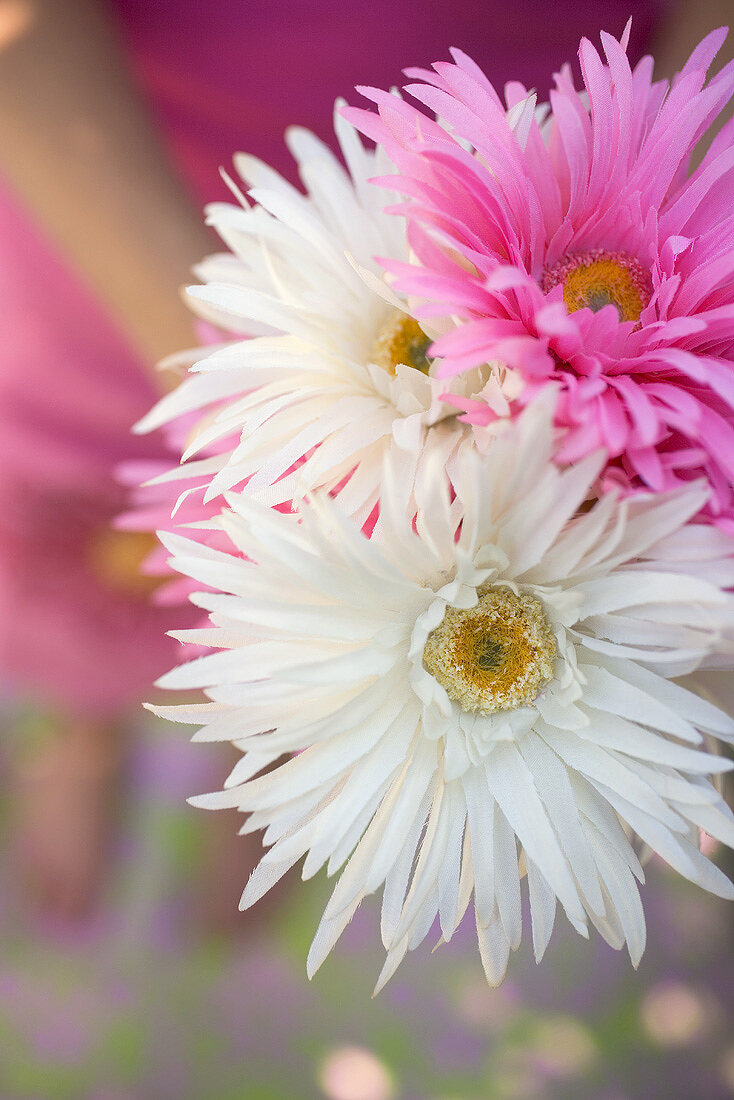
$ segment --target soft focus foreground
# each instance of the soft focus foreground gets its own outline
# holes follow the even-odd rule
[[[529,942],[522,946],[509,979],[498,991],[486,988],[471,927],[430,958],[427,944],[410,956],[378,999],[369,999],[381,963],[375,903],[363,907],[314,982],[306,983],[303,961],[325,900],[326,883],[297,884],[298,905],[282,905],[253,937],[200,939],[193,930],[205,876],[197,814],[183,799],[201,784],[200,751],[186,743],[184,730],[157,724],[155,737],[141,738],[131,766],[126,820],[101,913],[74,931],[26,922],[14,898],[4,890],[0,918],[0,1093],[4,1100],[229,1100],[519,1100],[538,1097],[565,1100],[652,1100],[658,1097],[720,1100],[734,1091],[734,1042],[727,1030],[733,986],[727,903],[697,891],[656,864],[650,867],[643,900],[656,933],[636,974],[598,938],[582,943],[569,927],[559,928],[541,969],[536,967]]]

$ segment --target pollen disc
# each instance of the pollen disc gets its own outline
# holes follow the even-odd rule
[[[487,714],[500,710],[514,709],[532,703],[541,688],[552,679],[556,642],[542,605],[535,597],[527,593],[516,593],[506,586],[494,586],[484,591],[475,607],[465,610],[447,606],[443,621],[428,637],[424,650],[423,665],[445,689],[450,697],[466,711],[476,711]]]
[[[401,312],[396,310],[383,327],[378,335],[373,352],[373,361],[394,376],[397,365],[407,365],[427,375],[431,364],[426,354],[431,342],[415,319]]]
[[[543,291],[547,293],[561,282],[563,286],[563,300],[570,314],[586,307],[595,312],[610,304],[616,307],[621,321],[639,321],[642,312],[649,302],[652,294],[652,285],[650,276],[637,259],[622,251],[610,252],[600,249],[596,249],[568,255],[556,264],[544,271],[541,284]]]

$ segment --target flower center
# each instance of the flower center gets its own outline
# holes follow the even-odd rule
[[[94,533],[88,547],[88,561],[96,577],[111,588],[131,596],[148,597],[161,583],[161,577],[144,574],[140,571],[143,562],[158,544],[152,533],[117,530],[110,527],[103,527]]]
[[[423,665],[445,689],[450,697],[466,711],[477,711],[484,714],[521,707],[532,703],[541,688],[552,679],[556,644],[550,625],[539,601],[528,593],[515,594],[510,588],[499,586],[484,591],[475,607],[465,610],[448,606],[441,624],[429,635],[424,648]]]
[[[600,249],[596,249],[568,255],[553,266],[544,270],[541,283],[543,292],[547,293],[560,282],[563,286],[564,302],[569,313],[588,307],[595,312],[610,304],[616,307],[621,321],[639,321],[641,313],[650,301],[652,288],[650,276],[637,259],[622,251],[610,252]]]
[[[407,365],[427,375],[431,364],[426,351],[432,342],[422,330],[416,320],[400,311],[396,310],[382,327],[379,333],[373,349],[373,361],[391,374],[395,374],[396,367],[400,364]]]

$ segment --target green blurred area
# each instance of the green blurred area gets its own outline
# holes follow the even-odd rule
[[[101,910],[83,926],[61,928],[30,920],[10,889],[0,903],[0,1097],[4,1100],[475,1100],[654,1100],[658,1098],[719,1100],[734,1093],[734,1041],[727,1019],[733,997],[728,905],[677,879],[660,864],[652,865],[644,893],[650,942],[639,971],[595,937],[587,943],[569,929],[561,915],[545,960],[536,968],[529,942],[512,958],[508,980],[498,991],[486,987],[471,926],[433,955],[426,944],[407,959],[383,993],[373,1001],[370,993],[382,963],[377,903],[365,906],[312,983],[305,978],[305,957],[328,892],[327,881],[293,882],[258,924],[228,936],[202,932],[195,923],[197,876],[205,856],[199,813],[185,805],[185,790],[160,792],[154,778],[190,749],[179,730],[158,730],[153,764],[144,740],[126,812],[124,837]]]

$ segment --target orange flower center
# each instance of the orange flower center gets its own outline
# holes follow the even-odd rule
[[[650,276],[637,259],[622,251],[612,252],[596,249],[568,255],[543,273],[541,284],[543,291],[547,293],[561,282],[563,289],[563,299],[569,313],[585,308],[596,312],[608,305],[614,305],[622,322],[638,322],[642,312],[649,302],[652,294],[652,285]]]

